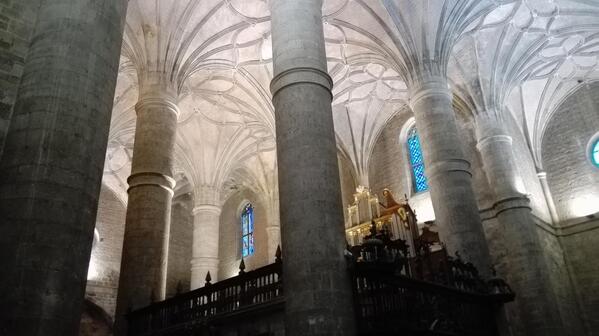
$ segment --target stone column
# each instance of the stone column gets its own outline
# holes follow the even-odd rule
[[[355,334],[352,293],[349,276],[343,254],[345,246],[344,221],[342,210],[338,164],[332,114],[332,81],[328,74],[322,22],[322,0],[271,0],[274,76],[271,85],[276,122],[281,231],[283,254],[283,269],[286,298],[286,335],[351,335]]]
[[[537,175],[542,189],[550,215],[552,222],[552,224],[557,225],[559,224],[559,217],[551,191],[547,179],[547,173],[544,171],[537,171]]]
[[[472,175],[470,171],[470,163],[464,155],[452,105],[452,95],[448,87],[447,79],[442,76],[429,76],[409,86],[410,104],[414,114],[422,145],[426,168],[426,173],[436,220],[442,239],[447,244],[450,255],[459,252],[464,259],[473,263],[483,275],[488,275],[491,264],[488,248],[483,230],[476,199],[472,185]]]
[[[213,283],[218,281],[219,253],[219,230],[221,207],[219,203],[219,195],[215,188],[209,187],[198,188],[195,194],[194,223],[191,268],[191,291],[204,286],[207,272],[210,272],[211,278]]]
[[[266,229],[268,244],[268,259],[269,263],[274,262],[277,249],[281,244],[280,214],[279,201],[279,195],[278,186],[274,186],[273,190],[269,197],[268,205],[269,203],[268,223]]]
[[[173,176],[174,149],[178,115],[179,113],[175,91],[162,84],[162,80],[157,76],[152,79],[154,84],[141,83],[140,98],[136,108],[137,117],[131,176],[129,178],[128,201],[117,303],[116,335],[124,335],[126,331],[123,316],[130,308],[134,310],[148,305],[153,301],[164,300],[166,292],[166,281],[172,197],[175,183]]]
[[[512,140],[503,126],[503,121],[497,118],[495,112],[486,112],[476,116],[478,145],[487,178],[496,198],[494,209],[499,223],[506,248],[504,259],[506,270],[505,276],[517,295],[513,326],[514,335],[565,335],[556,297],[550,281],[550,274],[536,230],[536,225],[532,216],[530,202],[525,193],[524,185],[513,155]]]
[[[0,279],[0,335],[27,336],[77,335],[79,326],[91,249],[118,68],[127,0],[53,0],[40,2],[37,25],[34,30],[0,164],[0,254],[2,265]]]
[[[277,248],[280,244],[280,226],[269,225],[266,229],[268,245],[268,262],[271,263],[275,261],[275,259]]]

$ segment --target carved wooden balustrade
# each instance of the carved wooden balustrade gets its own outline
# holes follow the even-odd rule
[[[276,262],[249,272],[245,272],[245,266],[242,259],[239,275],[213,284],[208,273],[205,287],[200,288],[132,312],[128,314],[128,334],[137,336],[198,335],[212,335],[210,322],[217,318],[250,310],[259,306],[283,304],[282,273],[282,262],[280,258],[280,249],[278,249]]]
[[[359,335],[429,335],[492,336],[497,335],[495,317],[501,305],[514,299],[514,294],[505,282],[497,278],[487,281],[481,279],[476,268],[459,257],[453,258],[448,256],[444,247],[434,249],[431,242],[424,239],[417,240],[416,256],[410,256],[405,241],[391,240],[386,232],[377,232],[374,227],[372,233],[360,246],[348,247],[348,270],[352,273],[356,319]],[[250,319],[280,312],[284,309],[282,261],[279,247],[275,263],[246,273],[242,260],[239,276],[211,284],[209,274],[205,287],[172,298],[128,314],[130,336],[185,336],[218,335],[220,327],[233,325],[241,318]],[[238,319],[230,319],[231,315]]]
[[[495,319],[499,307],[506,301],[510,301],[510,296],[488,292],[468,292],[447,286],[427,282],[394,274],[387,268],[374,264],[365,263],[356,266],[354,270],[354,297],[357,320],[357,325],[360,335],[419,335],[492,336],[497,335]]]
[[[483,280],[474,265],[463,261],[458,254],[455,258],[448,256],[446,249],[430,232],[425,231],[414,241],[416,246],[416,255],[411,256],[406,242],[400,239],[392,240],[387,231],[377,232],[376,226],[373,222],[370,236],[366,237],[362,245],[348,247],[348,257],[354,277],[354,299],[359,335],[453,335],[492,336],[497,335],[495,318],[502,304],[514,300],[515,295],[504,281],[496,277],[488,281]]]

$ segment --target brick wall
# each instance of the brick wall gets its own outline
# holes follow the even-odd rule
[[[2,0],[0,3],[0,157],[4,145],[4,141],[11,115],[22,73],[26,55],[29,49],[29,42],[31,33],[33,30],[37,15],[37,9],[39,5],[39,0]]]

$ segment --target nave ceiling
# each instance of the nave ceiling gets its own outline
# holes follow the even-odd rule
[[[465,109],[473,114],[491,112],[501,119],[511,114],[522,128],[537,164],[541,167],[540,147],[545,126],[560,102],[575,89],[599,78],[599,1],[589,0],[325,0],[323,11],[329,71],[335,83],[333,111],[339,150],[351,162],[358,184],[367,185],[371,153],[377,137],[389,119],[397,113],[407,113],[408,87],[424,72],[447,73],[451,87]],[[267,0],[130,0],[106,162],[104,182],[125,201],[135,130],[135,106],[139,93],[153,73],[159,73],[180,95],[180,113],[176,152],[176,177],[189,185],[178,190],[201,192],[204,187],[217,188],[222,201],[232,192],[244,186],[271,196],[276,187],[276,166],[274,113],[269,88],[272,73],[270,21]]]

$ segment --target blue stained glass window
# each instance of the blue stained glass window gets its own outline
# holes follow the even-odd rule
[[[593,146],[591,156],[592,154],[592,160],[595,165],[599,167],[599,140],[596,140],[594,145]]]
[[[247,204],[243,210],[241,215],[242,237],[242,256],[245,257],[252,255],[254,252],[254,241],[253,237],[254,229],[254,223],[253,208],[251,204]]]
[[[422,192],[428,190],[428,186],[427,179],[425,175],[425,169],[421,146],[418,133],[414,126],[408,133],[407,143],[409,151],[410,161],[411,168],[414,187],[415,192]]]

